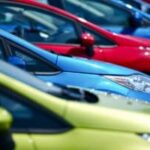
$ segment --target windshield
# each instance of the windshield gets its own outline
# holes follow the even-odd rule
[[[130,17],[130,13],[115,6],[110,3],[104,2],[97,0],[65,0],[64,3],[65,9],[72,13],[77,15],[90,21],[98,25],[120,25],[127,26],[129,25],[128,21]]]

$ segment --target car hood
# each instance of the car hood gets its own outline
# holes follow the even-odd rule
[[[142,46],[146,47],[150,47],[150,40],[148,39],[140,38],[128,35],[124,35],[113,33],[114,35],[114,40],[119,44],[117,45],[128,46],[135,46],[139,47]]]
[[[100,74],[105,75],[103,74],[112,75],[125,75],[138,74],[140,73],[134,70],[130,69],[120,66],[108,63],[105,62],[92,60],[84,58],[76,57],[72,57],[58,56],[57,62],[56,62],[59,68],[60,67],[63,71],[68,72],[82,73],[91,74]]]
[[[67,106],[65,114],[65,119],[73,124],[75,127],[82,128],[98,129],[103,130],[109,130],[125,132],[144,133],[150,133],[150,116],[147,114],[140,113],[128,111],[119,110],[111,108],[108,108],[100,106],[94,106],[85,104],[81,104],[73,102],[71,102],[68,104],[68,108]]]

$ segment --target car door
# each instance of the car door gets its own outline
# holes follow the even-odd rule
[[[25,6],[17,4],[10,3],[9,5],[4,3],[1,7],[3,11],[1,13],[5,16],[0,23],[0,26],[5,27],[11,22],[14,22],[10,24],[12,24],[17,26],[18,22],[20,23],[16,30],[12,31],[14,33],[28,41],[33,43],[39,46],[44,49],[57,52],[58,53],[68,55],[72,55],[86,57],[95,59],[100,60],[105,60],[103,53],[104,48],[105,49],[112,49],[113,46],[114,48],[114,43],[110,40],[102,35],[100,35],[93,31],[93,29],[89,29],[85,27],[80,26],[80,24],[77,25],[74,21],[65,17],[60,14],[48,11],[46,11],[43,9],[39,9],[32,6],[33,7]],[[88,32],[92,34],[96,39],[96,43],[94,48],[94,52],[92,57],[88,57],[87,53],[86,48],[85,46],[81,46],[80,35],[85,32]],[[15,19],[18,20],[19,17],[19,21],[14,21]],[[12,16],[9,18],[8,20],[8,16]],[[22,22],[25,22],[22,26]]]
[[[54,61],[53,58],[49,60],[44,59],[45,57],[39,54],[32,51],[26,49],[18,45],[17,44],[7,40],[3,40],[6,42],[4,42],[6,47],[5,48],[5,52],[3,49],[3,55],[5,55],[7,56],[3,59],[14,65],[18,66],[18,67],[27,71],[37,76],[45,76],[43,77],[48,78],[50,75],[51,77],[51,78],[57,74],[59,74],[61,71],[61,69],[56,66]],[[48,52],[47,55],[49,54]]]
[[[53,149],[60,150],[62,145],[65,149],[71,144],[67,142],[67,138],[65,144],[64,141],[68,134],[67,134],[70,129],[72,129],[72,126],[68,123],[52,112],[50,112],[43,107],[33,102],[19,94],[5,87],[1,86],[0,89],[0,106],[3,107],[11,113],[13,117],[13,122],[11,130],[12,130],[13,136],[15,143],[16,149],[14,150],[30,150]]]
[[[48,83],[50,82],[62,85],[71,84],[79,85],[79,83],[77,81],[73,80],[72,79],[72,78],[74,74],[69,72],[65,72],[60,68],[52,62],[49,60],[43,59],[46,58],[39,55],[38,54],[23,48],[9,41],[8,41],[6,42],[5,43],[5,47],[7,44],[7,56],[3,59],[5,60],[14,65],[15,65],[20,68],[25,70],[39,78],[44,81]],[[80,78],[78,74],[76,74],[77,78],[77,80],[81,79]],[[51,56],[50,55],[49,56],[47,52],[47,57]],[[66,63],[66,67],[67,69],[67,65]],[[17,61],[16,59],[17,57]],[[19,62],[18,60],[19,58]]]
[[[94,37],[95,41],[95,43],[93,47],[94,53],[92,57],[90,58],[97,60],[112,62],[112,63],[117,61],[114,60],[117,53],[119,49],[120,51],[120,48],[118,47],[116,42],[100,33],[101,32],[96,32],[95,30],[88,27],[83,24],[80,24],[81,32],[84,33],[84,32],[89,33]]]
[[[29,150],[35,150],[34,142],[33,141],[31,137],[31,135],[26,132],[23,131],[24,130],[22,127],[22,132],[18,127],[19,124],[18,119],[18,118],[27,116],[29,114],[25,114],[23,113],[28,112],[27,108],[26,108],[22,106],[17,103],[16,103],[12,101],[17,99],[15,98],[11,96],[10,96],[2,91],[2,86],[0,86],[0,106],[3,107],[9,111],[12,115],[14,119],[14,121],[12,127],[13,138],[15,142],[15,150],[24,150],[28,149]],[[4,88],[3,89],[4,91]],[[23,122],[22,123],[23,125]]]
[[[1,3],[1,8],[0,12],[2,17],[0,21],[0,27],[3,29],[15,34],[20,37],[23,38],[28,41],[33,43],[38,46],[42,48],[50,51],[54,51],[61,54],[74,55],[85,55],[85,48],[81,46],[80,41],[80,36],[77,29],[76,22],[70,19],[65,17],[60,14],[42,9],[37,8],[33,6],[22,5],[16,4],[9,2],[5,3]]]

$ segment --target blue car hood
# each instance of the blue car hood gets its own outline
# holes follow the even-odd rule
[[[116,65],[100,61],[91,60],[89,59],[76,57],[72,57],[58,56],[57,64],[63,71],[68,72],[81,73],[92,74],[113,75],[127,75],[136,74],[140,74],[140,73],[134,70],[123,67]]]

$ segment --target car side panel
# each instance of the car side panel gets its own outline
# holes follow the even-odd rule
[[[149,150],[149,148],[150,144],[142,139],[136,135],[129,133],[123,133],[115,131],[110,131],[91,129],[75,129],[65,133],[47,134],[32,134],[32,137],[35,142],[37,149],[38,150],[112,150],[112,148],[115,150]]]
[[[105,56],[105,61],[127,67],[144,72],[149,72],[149,68],[147,68],[147,64],[149,64],[150,62],[150,54],[149,50],[145,50],[142,46],[136,47],[122,46],[122,48],[121,48],[118,46],[117,46],[113,48],[113,50],[110,48],[106,48],[103,50],[104,58]]]

